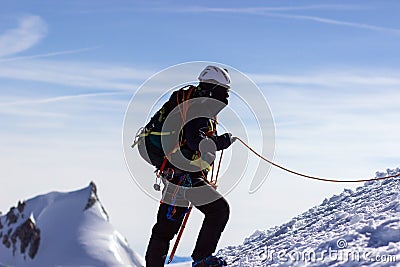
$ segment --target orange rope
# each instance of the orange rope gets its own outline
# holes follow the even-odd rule
[[[193,205],[191,204],[188,211],[185,215],[184,219],[177,237],[172,251],[169,257],[168,264],[172,262],[174,256],[178,246],[179,242],[181,238],[186,225],[190,214],[192,210]]]
[[[222,150],[221,153],[219,161],[216,175],[215,182],[216,183],[217,183],[220,169],[221,164],[222,160],[222,158],[224,150]]]
[[[253,149],[242,140],[240,138],[236,137],[235,137],[237,141],[238,140],[246,147],[258,157],[272,165],[285,171],[305,178],[312,179],[320,181],[329,182],[344,183],[361,182],[374,181],[387,179],[391,178],[395,178],[400,176],[400,173],[398,174],[384,177],[364,179],[354,180],[340,180],[328,178],[325,178],[313,176],[308,175],[297,172],[284,167],[273,162],[264,157]]]
[[[179,93],[176,94],[176,99],[179,111],[180,112],[183,123],[186,123],[186,116],[189,106],[188,100],[189,100],[192,93],[194,89],[193,88],[191,86],[187,93],[187,95],[185,95],[185,91],[183,89],[182,94],[182,100],[179,99]],[[182,110],[180,105],[180,104],[182,104]]]
[[[210,181],[213,181],[214,173],[214,164],[212,164],[212,170],[211,177]]]

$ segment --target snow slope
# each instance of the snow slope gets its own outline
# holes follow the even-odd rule
[[[0,217],[0,265],[24,267],[71,266],[144,266],[143,260],[129,248],[127,241],[117,232],[109,222],[107,213],[98,198],[95,184],[91,182],[88,187],[77,191],[65,193],[53,192],[30,199],[24,202],[19,202],[17,206],[10,209],[8,213]]]
[[[242,245],[227,247],[219,251],[218,255],[226,258],[230,266],[355,266],[400,266],[400,178],[394,178],[380,181],[368,182],[354,191],[346,189],[339,195],[335,195],[329,199],[325,199],[323,203],[294,218],[290,221],[280,226],[264,231],[256,231],[253,235],[246,239]],[[388,173],[377,173],[377,178],[400,173],[400,169],[386,171]]]

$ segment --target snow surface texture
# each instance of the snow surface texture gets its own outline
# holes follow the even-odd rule
[[[53,192],[30,199],[24,202],[20,202],[6,214],[0,217],[0,266],[36,267],[59,266],[144,266],[143,259],[130,249],[127,242],[113,227],[109,222],[108,215],[99,200],[96,191],[96,187],[93,182],[87,187],[77,191],[65,193]]]
[[[253,235],[246,239],[242,245],[227,247],[219,251],[218,255],[226,258],[230,266],[352,266],[400,266],[400,178],[368,182],[354,191],[346,189],[339,195],[335,195],[329,199],[325,199],[322,204],[313,208],[282,225],[265,231],[256,231]],[[376,173],[377,177],[383,177],[400,173],[400,169],[392,170],[387,169],[387,173]]]
[[[400,178],[366,183],[354,191],[346,189],[341,194],[324,200],[321,205],[314,207],[283,225],[264,231],[257,231],[240,245],[227,247],[218,252],[218,256],[224,257],[231,266],[377,266],[400,266]],[[68,193],[54,192],[36,197],[19,204],[0,218],[0,266],[36,267],[59,266],[144,266],[143,259],[131,250],[125,240],[112,226],[108,221],[108,216],[97,197],[95,184],[91,183],[88,188]],[[377,173],[377,178],[400,173],[400,169],[386,171],[388,173]],[[168,265],[176,267],[192,266],[188,262]]]

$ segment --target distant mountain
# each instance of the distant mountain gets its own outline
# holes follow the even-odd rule
[[[335,266],[400,266],[400,177],[385,180],[366,183],[354,191],[346,189],[340,194],[324,200],[320,205],[312,208],[282,225],[265,231],[256,231],[253,235],[246,239],[242,245],[227,247],[219,251],[218,255],[226,258],[230,266]],[[377,173],[377,177],[383,177],[400,173],[400,169],[389,170],[385,173]]]
[[[66,193],[54,192],[38,196],[23,202],[18,202],[17,206],[12,208],[5,214],[0,217],[0,265],[21,267],[74,266],[144,266],[143,259],[130,249],[127,242],[114,228],[109,222],[108,215],[98,198],[95,184],[93,182],[87,187],[80,190]]]

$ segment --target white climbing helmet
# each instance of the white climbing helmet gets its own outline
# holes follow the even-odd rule
[[[216,66],[209,65],[201,72],[198,78],[199,82],[204,82],[216,84],[220,85],[227,88],[230,88],[230,85],[231,81],[230,76],[227,71],[227,70],[220,67]]]

